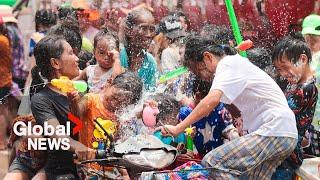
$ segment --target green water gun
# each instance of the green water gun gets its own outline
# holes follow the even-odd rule
[[[161,76],[159,79],[159,83],[163,83],[169,80],[177,77],[187,72],[189,70],[185,67],[180,67],[176,69],[167,73],[166,74]]]

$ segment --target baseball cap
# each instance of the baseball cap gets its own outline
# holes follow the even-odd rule
[[[158,29],[160,33],[161,32],[165,34],[164,35],[170,39],[174,39],[187,36],[186,35],[186,32],[182,29],[182,25],[179,21],[177,17],[170,15],[165,17],[160,21]]]
[[[10,22],[17,23],[18,23],[18,21],[14,16],[12,10],[12,8],[10,6],[6,5],[0,5],[0,17],[1,15],[4,23]]]
[[[320,16],[315,14],[312,14],[304,18],[302,25],[302,33],[303,35],[308,34],[316,35],[320,35]]]

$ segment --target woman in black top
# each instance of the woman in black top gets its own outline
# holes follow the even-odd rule
[[[78,58],[73,52],[72,48],[66,40],[61,37],[49,35],[41,40],[37,45],[34,51],[36,62],[36,66],[33,75],[37,75],[33,79],[38,79],[42,77],[46,79],[50,82],[53,78],[58,78],[62,76],[67,76],[70,80],[79,75]],[[31,99],[31,106],[32,112],[38,124],[42,125],[46,122],[51,125],[55,126],[60,125],[66,125],[66,122],[70,121],[67,114],[70,112],[68,96],[49,83],[39,90]],[[47,179],[56,179],[63,175],[68,175],[68,179],[78,179],[75,165],[73,161],[73,153],[76,153],[80,160],[89,159],[93,159],[95,155],[95,151],[86,147],[77,141],[77,134],[73,135],[72,130],[74,125],[71,121],[71,135],[67,137],[70,141],[70,150],[47,150],[48,156],[47,162],[44,168],[46,173]],[[53,135],[48,138],[56,138],[56,135]]]

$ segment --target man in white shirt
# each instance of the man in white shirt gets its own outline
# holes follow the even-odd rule
[[[202,164],[213,168],[210,175],[215,178],[232,179],[241,177],[248,178],[252,177],[260,179],[270,179],[277,166],[294,150],[297,142],[297,131],[295,117],[288,105],[285,96],[277,84],[264,72],[254,65],[247,59],[235,54],[231,48],[216,44],[210,39],[195,36],[189,39],[186,45],[184,63],[191,71],[204,80],[211,80],[214,74],[211,90],[207,96],[203,99],[186,119],[176,126],[171,126],[167,125],[161,129],[164,135],[170,134],[176,135],[203,117],[207,116],[216,105],[220,102],[236,105],[239,109],[244,120],[243,127],[248,133],[248,134],[225,144],[209,152],[203,159]]]

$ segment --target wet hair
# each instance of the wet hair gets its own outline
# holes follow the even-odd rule
[[[128,28],[132,28],[136,25],[137,25],[139,17],[142,15],[149,15],[153,17],[152,13],[147,9],[145,8],[138,8],[138,9],[131,11],[133,12],[128,13],[128,14],[125,19],[125,23]]]
[[[94,40],[94,48],[96,48],[98,43],[98,41],[99,41],[104,38],[113,39],[115,42],[117,46],[117,49],[119,49],[119,40],[117,34],[115,32],[108,29],[104,27],[95,35]]]
[[[111,85],[119,89],[133,93],[132,94],[132,104],[135,104],[141,97],[142,92],[143,88],[143,83],[139,76],[132,72],[128,71],[125,72],[120,74],[121,75],[116,76]]]
[[[291,37],[286,37],[284,38],[278,42],[273,51],[272,56],[272,60],[273,62],[281,60],[284,55],[288,58],[288,60],[292,62],[294,65],[299,59],[301,54],[305,54],[306,55],[308,59],[308,63],[310,63],[312,58],[311,51],[306,42],[302,41],[299,39],[295,39]]]
[[[42,25],[48,27],[49,27],[56,24],[57,20],[57,17],[55,13],[51,10],[41,9],[43,10],[38,10],[35,15],[35,21],[36,27],[36,31],[39,31],[39,26]]]
[[[79,69],[82,70],[86,68],[87,67],[87,63],[92,60],[93,56],[93,53],[89,52],[85,50],[81,50],[79,54],[78,53],[79,63]]]
[[[172,115],[172,114],[176,115],[179,113],[180,105],[180,104],[173,95],[163,94],[164,93],[159,93],[150,97],[150,98],[158,103],[158,108],[160,113],[157,116],[157,120],[161,120],[164,124],[170,124],[167,122],[165,122],[167,116]]]
[[[36,62],[36,66],[38,66],[39,67],[41,71],[41,75],[48,79],[51,79],[53,74],[54,69],[52,67],[50,62],[51,58],[55,58],[59,59],[63,53],[64,50],[63,43],[66,40],[61,36],[59,36],[49,35],[40,40],[37,44],[34,51],[34,54]]]
[[[255,65],[260,68],[260,69],[265,70],[266,67],[272,65],[272,61],[268,51],[267,50],[263,48],[257,47],[258,48],[253,48],[248,50],[247,52],[247,56],[250,61]]]
[[[207,51],[211,53],[216,56],[221,57],[225,55],[235,55],[236,51],[229,46],[227,45],[222,45],[218,44],[212,39],[200,36],[194,36],[192,37],[188,37],[187,40],[185,50],[184,61],[184,65],[188,67],[191,67],[190,61],[197,62],[202,62],[203,60],[203,53]]]
[[[34,50],[34,55],[36,62],[36,66],[34,67],[33,68],[31,72],[32,76],[32,81],[30,90],[30,94],[31,96],[35,93],[39,92],[44,86],[44,84],[42,86],[37,84],[40,84],[45,82],[43,78],[50,80],[53,78],[54,74],[54,69],[51,65],[51,58],[55,58],[59,59],[63,53],[64,50],[63,43],[65,40],[62,36],[50,35],[49,35],[40,40],[37,44]]]
[[[234,38],[231,31],[228,27],[224,25],[220,25],[206,24],[206,26],[205,24],[201,30],[203,34],[204,33],[205,36],[209,36],[209,38],[214,39],[216,43],[223,44],[229,44],[230,39],[231,40],[234,40]]]
[[[62,21],[61,24],[59,24],[54,26],[49,30],[48,35],[59,35],[63,36],[65,40],[69,43],[73,50],[74,49],[78,49],[80,52],[82,44],[82,39],[79,26],[78,25],[76,21],[72,21],[66,20],[67,21]]]

